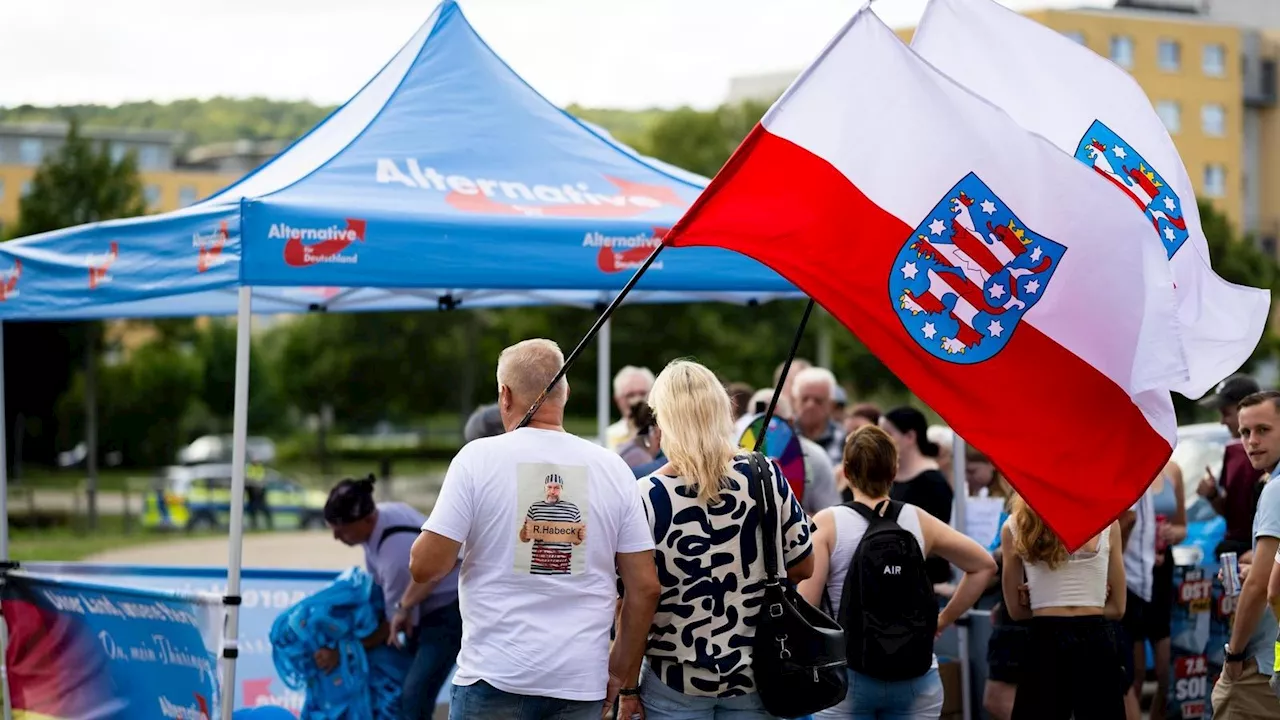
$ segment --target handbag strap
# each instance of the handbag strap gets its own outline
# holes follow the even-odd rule
[[[761,540],[761,556],[765,567],[766,581],[779,582],[777,550],[778,544],[778,515],[773,491],[765,485],[772,476],[768,462],[761,452],[752,452],[749,457],[750,476],[748,480],[751,493],[758,509]]]

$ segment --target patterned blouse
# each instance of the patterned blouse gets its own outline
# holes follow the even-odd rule
[[[741,477],[727,476],[720,500],[710,507],[698,499],[696,491],[682,479],[654,473],[638,481],[656,545],[655,556],[662,591],[645,653],[654,672],[671,688],[692,696],[729,697],[755,692],[752,670],[752,648],[756,621],[763,595],[764,566],[760,551],[759,514],[746,482],[750,472],[746,453],[735,457],[735,470]],[[806,558],[812,550],[810,523],[776,462],[770,460],[771,482],[781,521],[779,556],[781,572]]]

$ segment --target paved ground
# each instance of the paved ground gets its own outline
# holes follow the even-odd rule
[[[353,565],[363,565],[363,552],[358,548],[348,547],[333,539],[329,533],[321,531],[304,532],[265,532],[246,535],[243,543],[243,567],[254,567],[342,570]],[[196,539],[180,539],[102,552],[85,558],[86,562],[167,565],[227,566],[229,541],[225,538],[200,538]]]

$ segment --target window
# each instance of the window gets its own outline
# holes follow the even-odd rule
[[[1130,37],[1121,35],[1112,36],[1110,46],[1110,58],[1113,62],[1122,67],[1128,69],[1133,67],[1133,42]]]
[[[0,200],[3,200],[5,192],[5,186],[4,179],[0,177]]]
[[[1221,137],[1225,135],[1225,110],[1222,105],[1214,104],[1206,104],[1202,106],[1201,114],[1202,130],[1205,135],[1215,137]]]
[[[1068,31],[1061,33],[1066,37],[1081,45],[1085,45],[1085,37],[1083,33],[1079,31]]]
[[[197,198],[197,191],[195,187],[190,185],[182,185],[179,190],[179,207],[186,207],[195,203]]]
[[[1172,134],[1180,133],[1180,104],[1176,101],[1158,101],[1156,104],[1156,110],[1157,114],[1165,125],[1168,131]]]
[[[23,197],[27,196],[31,190],[31,181],[28,180],[23,182],[20,189],[20,195]]]
[[[1207,76],[1214,77],[1224,77],[1226,65],[1226,50],[1224,45],[1218,44],[1210,44],[1203,47],[1202,66],[1203,73]]]
[[[119,163],[123,161],[128,151],[127,147],[121,143],[117,142],[110,143],[110,158],[113,163]]]
[[[1167,72],[1178,72],[1180,69],[1180,44],[1174,40],[1160,40],[1158,44],[1158,65],[1161,70]]]
[[[1203,191],[1207,196],[1214,197],[1221,197],[1225,195],[1226,181],[1226,172],[1225,167],[1220,164],[1209,164],[1204,167]]]
[[[161,148],[153,145],[145,145],[140,148],[138,157],[139,169],[146,170],[153,170],[162,169],[164,164],[164,156]]]
[[[42,140],[35,138],[24,138],[20,141],[19,148],[19,157],[20,163],[27,165],[39,165],[43,158],[44,150]]]
[[[147,203],[150,207],[154,207],[158,205],[161,197],[161,191],[159,185],[147,185],[144,191],[145,198]]]

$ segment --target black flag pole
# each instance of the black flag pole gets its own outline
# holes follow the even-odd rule
[[[769,405],[766,411],[760,433],[756,437],[753,451],[759,451],[763,444],[766,433],[773,416],[792,363],[796,355],[808,321],[814,308],[814,300],[810,298],[797,328],[789,353],[784,363],[783,368],[775,388]]]
[[[581,341],[566,358],[561,368],[545,389],[540,394],[516,428],[524,428],[532,419],[556,384],[564,378],[570,368],[586,347],[597,335],[605,323],[629,293],[665,247],[665,243],[659,243],[602,313]]]

